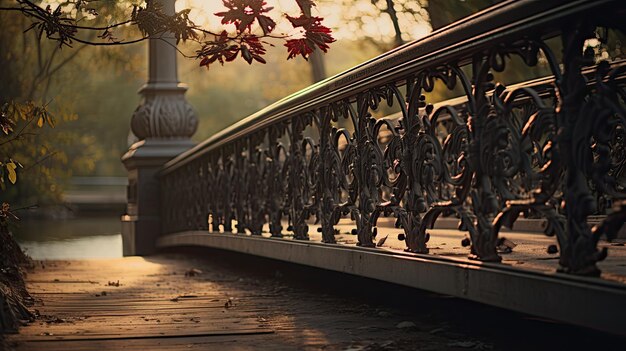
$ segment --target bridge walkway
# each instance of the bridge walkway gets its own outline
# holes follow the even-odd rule
[[[39,318],[9,338],[10,345],[17,350],[135,350],[188,350],[192,349],[247,350],[288,350],[401,349],[411,350],[417,342],[426,349],[439,349],[467,345],[488,345],[487,339],[450,330],[449,323],[420,316],[395,308],[368,305],[361,301],[316,291],[305,291],[281,281],[282,271],[269,267],[262,276],[231,269],[215,262],[171,255],[161,255],[146,258],[132,257],[102,260],[40,261],[28,276],[28,286],[35,299]]]
[[[28,287],[36,301],[34,308],[39,316],[34,322],[20,329],[20,333],[9,337],[9,346],[17,350],[138,350],[371,350],[501,350],[554,349],[562,347],[600,346],[607,350],[620,350],[625,340],[612,335],[545,320],[448,296],[430,293],[384,282],[219,250],[197,248],[184,254],[164,253],[154,256],[99,260],[37,261],[27,280]]]

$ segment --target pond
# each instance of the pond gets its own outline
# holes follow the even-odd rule
[[[50,259],[80,259],[115,258],[122,257],[121,225],[119,216],[100,216],[98,217],[83,217],[68,219],[27,219],[20,221],[11,227],[15,238],[28,255],[37,260]]]

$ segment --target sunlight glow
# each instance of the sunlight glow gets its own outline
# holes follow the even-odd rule
[[[364,14],[361,18],[364,23],[360,27],[348,19],[345,7],[339,2],[325,1],[321,4],[319,0],[313,10],[313,14],[324,18],[324,24],[333,29],[333,37],[340,39],[355,40],[365,36],[385,41],[390,40],[394,35],[393,26],[387,15],[372,11],[371,0],[355,0],[352,6],[354,11],[358,14]],[[220,18],[213,14],[226,10],[221,0],[176,0],[176,11],[180,11],[186,8],[191,8],[190,18],[193,22],[210,30],[217,31],[224,29],[220,22]],[[273,16],[277,23],[275,34],[297,36],[299,32],[294,30],[289,23],[281,14],[298,15],[299,11],[296,0],[266,0],[268,6],[273,7]],[[408,40],[420,38],[431,32],[431,27],[427,20],[416,24],[410,30],[404,29],[409,35]],[[44,7],[50,4],[53,9],[63,1],[57,0],[45,0],[40,4]],[[119,7],[130,7],[130,2],[124,1],[119,3]],[[82,14],[88,20],[94,17],[86,12]],[[398,17],[403,18],[403,14],[399,12]]]
[[[313,10],[315,16],[323,17],[325,26],[333,28],[333,36],[337,39],[355,40],[362,36],[366,36],[388,40],[392,38],[394,34],[392,23],[387,16],[380,13],[370,13],[364,26],[360,27],[346,20],[345,8],[338,3],[325,2],[321,5],[318,0],[318,4]],[[213,14],[225,10],[221,0],[177,0],[176,5],[177,12],[187,7],[191,9],[190,18],[197,24],[212,30],[223,28],[218,17]],[[277,23],[276,34],[287,34],[292,35],[296,34],[286,19],[280,17],[280,12],[296,16],[299,12],[296,0],[266,0],[269,6],[274,7],[273,14]],[[415,25],[413,29],[408,31],[411,39],[421,38],[431,32],[431,28],[427,20]],[[371,0],[355,0],[355,8],[360,12],[371,11]]]

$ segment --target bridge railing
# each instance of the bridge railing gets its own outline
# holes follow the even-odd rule
[[[560,252],[560,270],[576,274],[599,275],[596,265],[607,253],[596,246],[600,236],[613,237],[625,220],[626,151],[624,74],[626,67],[619,44],[626,6],[622,1],[563,1],[506,1],[292,95],[244,119],[167,163],[160,173],[163,234],[197,230],[258,235],[268,231],[274,238],[289,235],[298,240],[307,240],[310,220],[318,221],[324,242],[335,243],[335,226],[341,218],[352,218],[359,246],[374,247],[379,217],[396,217],[396,226],[403,229],[407,252],[428,253],[429,230],[441,215],[459,217],[461,230],[469,231],[472,257],[484,261],[501,261],[496,249],[501,226],[510,226],[521,216],[546,219],[546,234],[556,237]],[[529,71],[546,77],[515,84],[508,84]],[[588,215],[608,214],[604,221],[590,229],[586,221]]]

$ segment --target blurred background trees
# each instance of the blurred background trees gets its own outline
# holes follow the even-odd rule
[[[57,43],[38,39],[34,31],[24,32],[31,20],[19,14],[0,11],[0,106],[13,101],[32,101],[45,106],[53,122],[38,128],[36,122],[20,121],[13,129],[18,130],[27,125],[17,143],[2,144],[2,157],[11,155],[32,172],[20,172],[18,186],[0,193],[1,201],[9,201],[16,207],[51,204],[59,201],[62,188],[70,176],[126,176],[119,159],[134,138],[129,133],[129,119],[140,100],[136,90],[145,82],[147,63],[145,42],[132,45],[104,47],[94,47],[75,43],[74,48],[61,48]],[[333,28],[333,36],[338,40],[329,52],[321,57],[327,75],[332,76],[403,43],[425,36],[434,28],[438,28],[490,5],[497,0],[450,0],[442,1],[414,0],[372,0],[342,1],[320,0],[312,15],[326,18],[324,23]],[[208,71],[191,59],[179,59],[180,80],[190,86],[187,97],[197,111],[200,121],[199,129],[194,138],[199,141],[277,100],[314,82],[311,64],[303,60],[286,60],[284,47],[268,47],[267,61],[272,64],[249,66],[242,59]],[[177,10],[191,8],[190,17],[198,24],[210,29],[221,25],[213,13],[224,10],[219,1],[177,0]],[[98,17],[104,25],[127,9],[134,1],[98,2]],[[269,6],[275,6],[277,11],[292,13],[297,10],[294,0],[268,0]],[[133,27],[116,28],[117,37],[133,36]],[[190,43],[180,43],[180,51],[193,56],[196,48]],[[15,5],[13,0],[0,0],[0,7]],[[277,32],[287,33],[290,29],[278,23]]]

